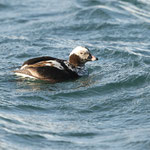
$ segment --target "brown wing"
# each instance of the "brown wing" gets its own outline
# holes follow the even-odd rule
[[[51,60],[64,61],[64,60],[57,59],[57,58],[46,56],[42,56],[44,57],[39,57],[31,59],[28,60],[24,62],[22,66],[26,65],[30,65],[43,61]]]
[[[38,64],[30,65],[29,65],[23,69],[15,71],[15,73],[18,73],[27,75],[43,80],[47,80],[51,82],[51,83],[60,82],[68,80],[75,79],[79,77],[75,72],[64,69],[65,70],[61,70],[55,67],[51,66],[45,66],[45,65],[41,63],[36,63]]]

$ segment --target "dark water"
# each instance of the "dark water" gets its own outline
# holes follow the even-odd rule
[[[150,0],[64,0],[21,0],[0,0],[0,84],[0,150],[93,150],[150,150]],[[76,81],[60,83],[50,85],[44,82],[17,78],[11,71],[16,69],[26,60],[30,58],[47,55],[60,58],[67,59],[72,49],[79,45],[86,46],[91,50],[92,54],[98,57],[100,61],[92,62],[87,64],[90,74],[88,77],[84,77]]]

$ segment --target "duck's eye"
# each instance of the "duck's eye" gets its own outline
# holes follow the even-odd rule
[[[81,52],[80,54],[82,55],[84,53]]]

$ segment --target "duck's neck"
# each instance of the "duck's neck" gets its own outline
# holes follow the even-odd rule
[[[69,64],[70,64],[75,67],[83,67],[84,65],[85,64],[81,61],[80,57],[75,54],[72,54],[69,58]]]

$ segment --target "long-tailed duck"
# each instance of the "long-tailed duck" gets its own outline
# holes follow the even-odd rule
[[[91,55],[89,49],[81,46],[78,46],[71,52],[69,56],[69,60],[64,60],[51,57],[48,56],[35,58],[25,61],[19,70],[14,71],[16,75],[21,75],[19,76],[27,77],[44,80],[48,81],[51,83],[53,83],[65,81],[69,80],[76,79],[86,74],[87,74],[87,70],[85,68],[85,63],[89,61],[94,61],[99,59]]]

